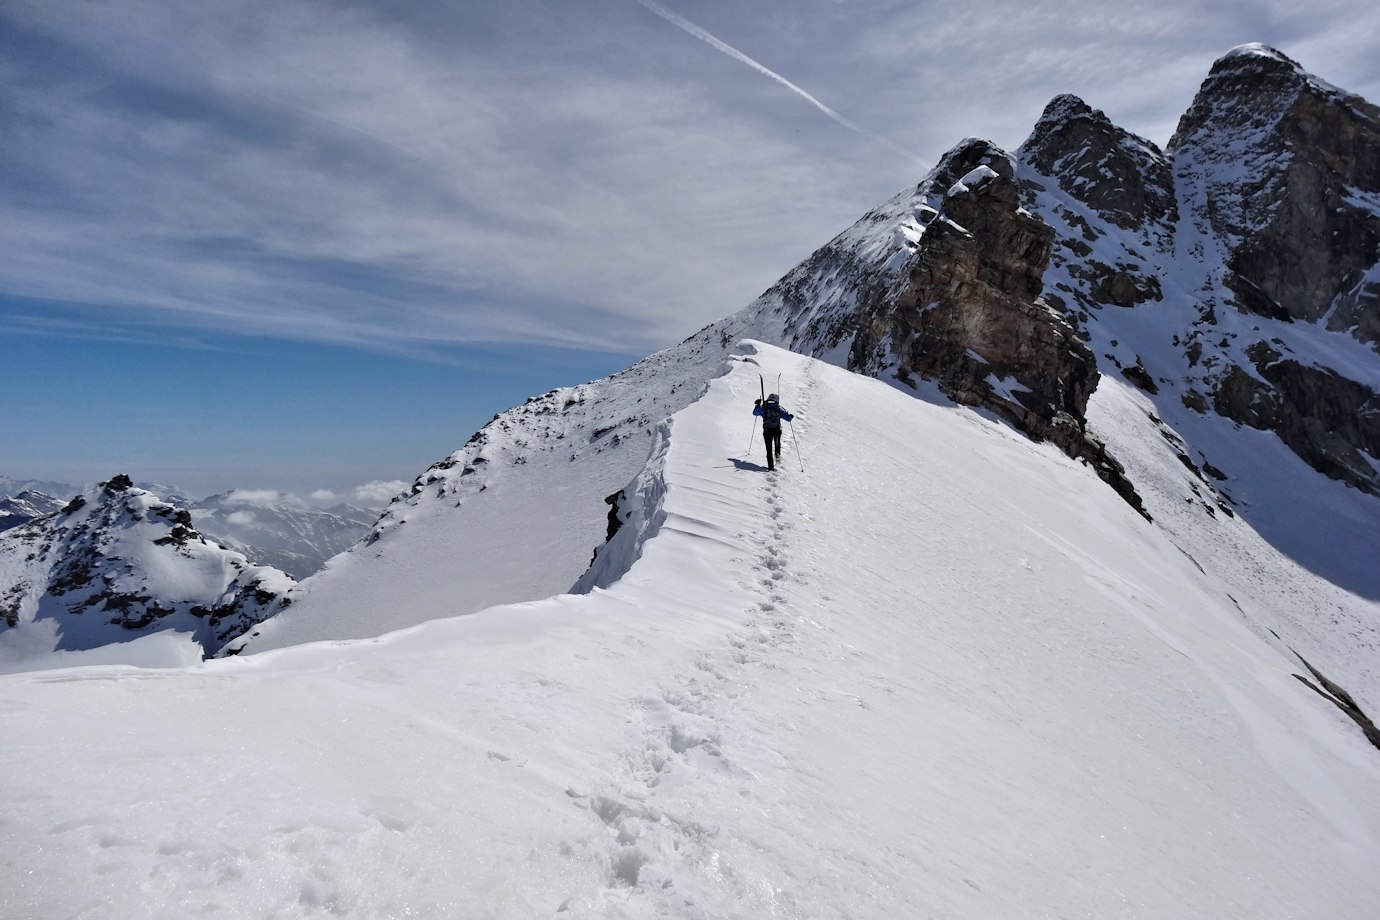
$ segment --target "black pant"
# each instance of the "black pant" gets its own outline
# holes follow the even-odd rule
[[[767,455],[767,465],[769,470],[773,470],[776,461],[780,460],[782,432],[781,428],[768,428],[763,426],[763,434]]]

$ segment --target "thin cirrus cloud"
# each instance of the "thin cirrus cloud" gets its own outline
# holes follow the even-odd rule
[[[652,0],[636,0],[642,6],[678,28],[790,90],[832,120],[858,135],[886,146],[904,157],[914,158],[913,152],[897,144],[884,136],[868,130],[842,115],[794,83],[690,21]]]
[[[1242,41],[1271,41],[1332,81],[1372,98],[1379,93],[1363,35],[1380,33],[1380,14],[1361,2],[1323,0],[1305,17],[1285,3],[1171,4],[1123,9],[1066,2],[943,5],[886,0],[868,5],[819,0],[774,4],[617,0],[416,6],[301,0],[279,3],[125,0],[114,4],[16,0],[0,12],[0,104],[11,128],[0,153],[0,296],[50,304],[55,321],[66,303],[109,315],[111,334],[128,334],[131,320],[406,351],[448,343],[513,342],[639,353],[665,344],[738,308],[871,206],[912,182],[950,145],[973,133],[1016,146],[1052,95],[1077,92],[1129,128],[1163,143],[1214,58]]]
[[[10,203],[1,239],[11,254],[3,283],[10,295],[141,307],[189,321],[275,335],[363,343],[525,341],[617,350],[643,348],[679,333],[686,313],[732,311],[782,267],[733,253],[745,237],[775,239],[774,224],[798,218],[805,209],[729,178],[731,163],[807,187],[818,184],[817,169],[746,121],[709,114],[711,125],[689,145],[679,112],[707,107],[696,91],[650,79],[638,82],[596,73],[511,75],[484,58],[466,64],[441,60],[402,28],[326,13],[307,30],[291,17],[270,31],[276,38],[249,45],[198,37],[199,53],[171,55],[166,71],[148,66],[167,38],[149,13],[150,34],[116,23],[111,41],[84,34],[69,39],[86,65],[70,78],[45,71],[34,55],[19,64],[54,85],[19,100],[32,124],[6,168],[39,189],[37,205]],[[338,54],[359,63],[346,73],[326,62]],[[64,116],[45,121],[42,108]]]

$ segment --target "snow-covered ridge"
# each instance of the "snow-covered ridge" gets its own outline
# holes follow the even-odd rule
[[[644,468],[655,437],[666,418],[698,399],[711,379],[720,374],[734,341],[725,329],[713,325],[672,349],[650,356],[622,373],[572,388],[554,390],[498,415],[462,448],[420,475],[407,494],[393,501],[365,541],[334,559],[290,594],[291,607],[232,646],[231,652],[256,651],[325,638],[361,638],[443,616],[469,613],[496,604],[537,599],[569,590],[589,567],[593,551],[605,542],[609,496],[623,490]]]
[[[1209,549],[1192,559],[1071,459],[988,420],[765,345],[753,345],[759,366],[736,361],[665,428],[656,457],[665,520],[624,576],[607,587],[440,620],[364,641],[317,643],[160,673],[108,667],[0,679],[0,723],[8,763],[0,778],[9,838],[0,855],[0,914],[33,917],[221,914],[231,918],[327,912],[337,916],[799,917],[1018,916],[1328,917],[1368,920],[1379,900],[1380,758],[1339,709],[1292,676],[1307,671],[1271,633],[1272,612],[1217,578],[1233,561]],[[739,457],[759,373],[787,380],[803,464],[766,476]]]
[[[944,201],[946,190],[971,169],[958,164],[994,147],[972,139],[956,148],[923,182],[869,213],[744,309],[611,377],[549,392],[498,415],[455,453],[422,473],[407,492],[388,507],[365,542],[333,560],[289,595],[291,607],[233,645],[231,651],[253,652],[323,638],[361,638],[435,618],[568,591],[588,570],[592,553],[605,539],[608,506],[605,502],[642,472],[660,422],[698,398],[743,337],[775,342],[846,365],[859,302],[894,279]],[[446,571],[450,580],[443,586],[430,580],[433,571]]]

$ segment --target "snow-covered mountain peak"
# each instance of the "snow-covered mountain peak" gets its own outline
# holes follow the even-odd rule
[[[1260,42],[1247,42],[1231,49],[1216,60],[1210,70],[1217,73],[1234,67],[1249,67],[1253,66],[1279,69],[1300,75],[1306,75],[1306,71],[1298,63],[1278,49]]]
[[[88,649],[169,629],[191,634],[209,654],[267,615],[275,602],[294,582],[279,570],[252,564],[243,556],[206,539],[194,526],[192,513],[135,486],[129,476],[121,474],[72,499],[60,510],[0,534],[0,660],[38,649],[64,651]]]
[[[1138,231],[1145,245],[1167,250],[1172,245],[1173,227],[1178,214],[1169,160],[1156,145],[1113,124],[1102,111],[1093,108],[1078,97],[1066,94],[1054,98],[1047,106],[1028,138],[1016,153],[1021,160],[1050,181],[1057,181],[1065,192],[1119,228]]]
[[[1304,68],[1300,63],[1278,49],[1262,43],[1247,43],[1233,48],[1214,62],[1200,93],[1222,92],[1226,94],[1238,93],[1253,82],[1259,88],[1267,86],[1277,89],[1281,87],[1295,86],[1326,95],[1334,95],[1347,100],[1365,102],[1357,96],[1339,88]]]

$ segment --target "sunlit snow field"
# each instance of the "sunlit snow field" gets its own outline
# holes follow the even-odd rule
[[[433,622],[370,640],[317,643],[180,668],[93,667],[0,677],[0,917],[367,917],[1377,917],[1380,903],[1380,755],[1342,713],[1290,676],[1301,668],[1244,593],[1231,600],[1202,548],[1196,562],[1074,460],[983,418],[769,346],[754,346],[756,364],[735,359],[701,399],[671,419],[633,489],[640,500],[597,574],[610,587]],[[783,376],[783,401],[797,416],[779,473],[765,473],[759,439],[748,446],[759,373]],[[448,574],[439,567],[417,595],[434,598]]]

